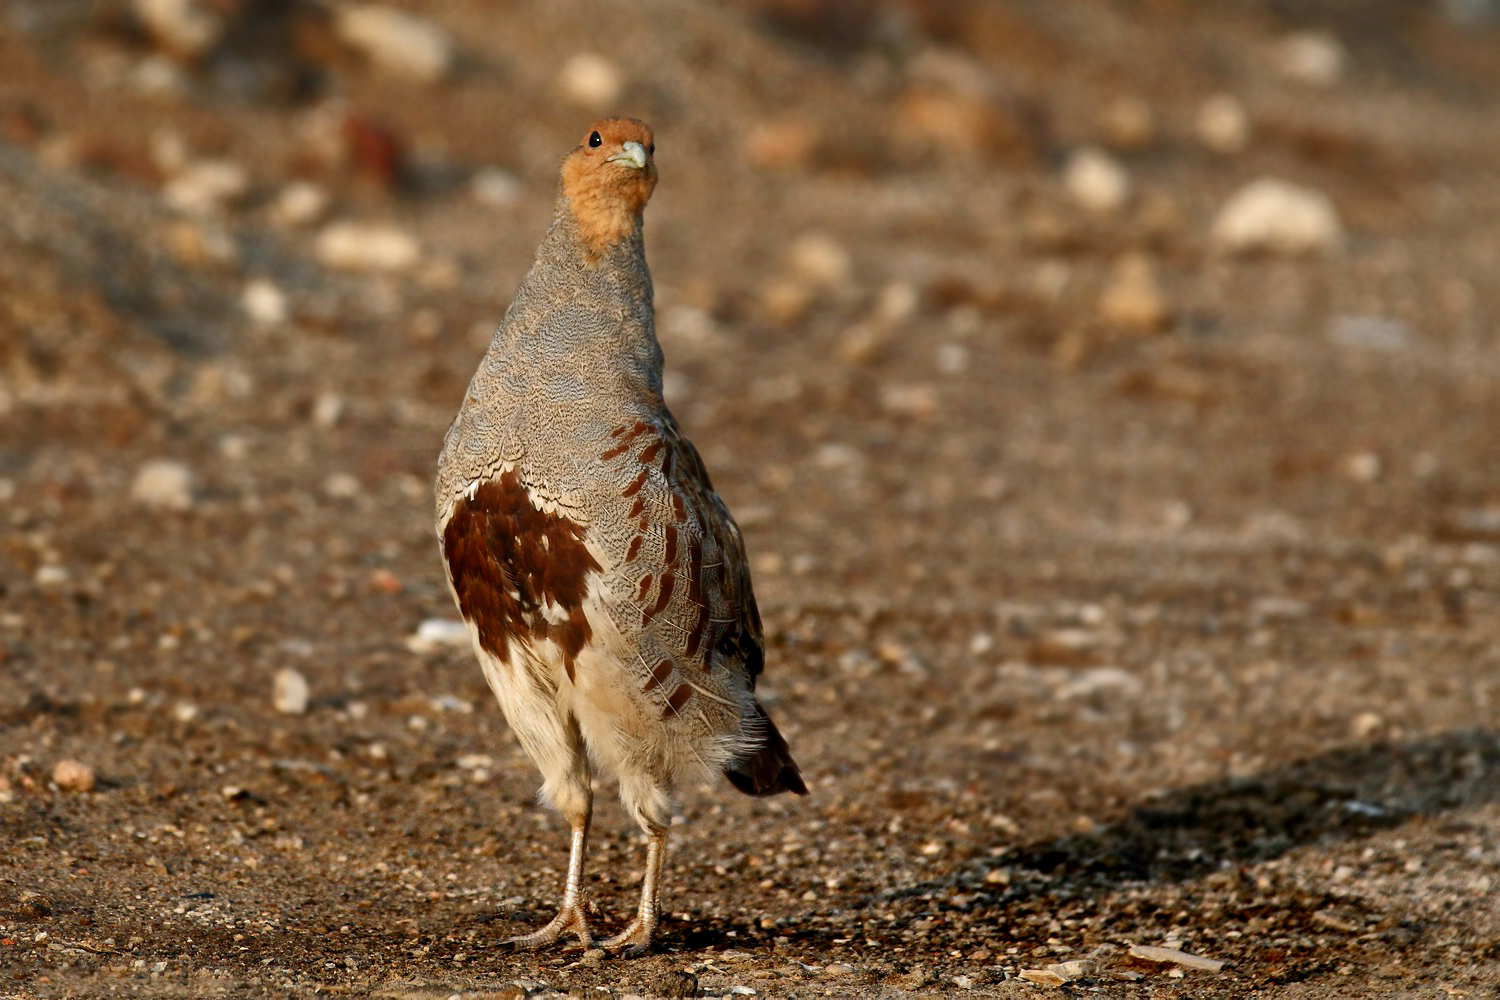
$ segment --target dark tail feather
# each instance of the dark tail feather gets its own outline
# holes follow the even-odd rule
[[[760,705],[756,703],[754,707],[763,738],[761,745],[746,758],[732,765],[725,772],[730,782],[744,794],[759,797],[768,796],[790,791],[799,795],[809,794],[799,770],[791,755],[787,743]]]

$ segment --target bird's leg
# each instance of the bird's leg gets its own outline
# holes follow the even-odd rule
[[[592,949],[593,944],[587,920],[587,901],[582,881],[592,807],[585,809],[581,816],[572,820],[572,837],[570,859],[562,906],[552,921],[537,931],[506,940],[502,945],[508,950],[532,950],[551,944],[569,931],[575,931],[584,950]]]
[[[664,859],[664,849],[667,836],[666,828],[647,830],[648,840],[646,863],[638,912],[636,916],[622,932],[602,942],[600,946],[610,951],[623,948],[627,957],[633,957],[644,953],[649,947],[658,917],[660,875]]]

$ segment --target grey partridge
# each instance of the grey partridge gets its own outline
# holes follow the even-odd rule
[[[609,118],[594,123],[563,161],[554,220],[474,376],[442,448],[436,481],[436,525],[449,582],[486,678],[516,736],[542,774],[541,798],[563,814],[573,832],[563,906],[547,926],[507,943],[520,949],[544,946],[572,931],[586,949],[593,946],[583,882],[595,767],[617,778],[623,804],[646,834],[648,847],[638,911],[631,923],[602,947],[640,953],[649,946],[658,918],[660,879],[674,787],[692,776],[718,771],[750,796],[807,791],[787,744],[754,696],[764,663],[762,630],[740,531],[662,398],[662,354],[655,335],[652,285],[644,254],[642,214],[657,181],[652,130],[635,119]]]

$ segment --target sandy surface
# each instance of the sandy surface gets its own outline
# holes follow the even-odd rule
[[[522,3],[405,2],[457,40],[446,79],[422,84],[366,64],[310,6],[289,2],[238,15],[218,49],[186,61],[147,39],[124,3],[8,2],[0,35],[0,910],[0,996],[314,996],[731,995],[1490,996],[1500,985],[1500,29],[1454,28],[1417,3],[953,2]],[[672,404],[746,531],[769,642],[765,694],[813,789],[809,800],[749,801],[724,784],[681,789],[656,952],[631,962],[570,950],[501,955],[499,942],[551,916],[568,846],[466,649],[410,641],[425,619],[453,617],[430,524],[430,479],[442,433],[550,215],[556,161],[604,109],[652,120],[662,178],[647,227]],[[1323,192],[1342,219],[1342,243],[1304,256],[1222,253],[1211,233],[1232,194],[1262,176]],[[629,914],[641,871],[641,837],[603,788],[589,878],[604,928]],[[382,272],[339,269],[318,248],[338,221],[386,225],[417,252]],[[1067,163],[1083,147],[1101,148],[1131,181],[1122,205],[1090,209],[1069,191]],[[1199,134],[1204,98],[1233,94],[1249,126],[1242,150],[1214,151]],[[1330,33],[1343,64],[1289,68],[1285,39],[1309,28]],[[289,668],[311,689],[305,714],[278,712],[272,685]],[[1168,946],[1224,963],[1216,972],[1131,955],[1132,946]],[[294,183],[313,185],[327,205],[298,219]],[[607,57],[602,76],[567,62],[582,52]]]

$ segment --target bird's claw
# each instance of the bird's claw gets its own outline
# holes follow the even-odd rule
[[[588,924],[584,904],[565,904],[551,922],[537,931],[503,940],[496,949],[503,953],[535,950],[551,944],[570,931],[576,933],[582,948],[587,953],[594,945]]]

